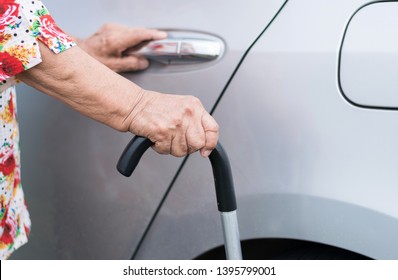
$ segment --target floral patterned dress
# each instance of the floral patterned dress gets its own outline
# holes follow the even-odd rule
[[[56,24],[46,8],[40,0],[0,0],[0,189],[0,205],[1,209],[0,216],[0,258],[5,259],[16,249],[27,242],[31,224],[20,180],[20,160],[19,137],[16,110],[16,95],[14,86],[17,82],[15,75],[35,66],[41,62],[38,40],[42,42],[55,53],[59,53],[75,45],[72,41]]]

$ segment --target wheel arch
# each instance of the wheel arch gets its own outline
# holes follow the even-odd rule
[[[396,236],[398,236],[398,219],[370,208],[341,201],[319,197],[293,194],[266,194],[253,196],[238,197],[239,208],[238,212],[243,252],[250,258],[256,258],[260,256],[265,259],[274,257],[283,252],[298,248],[316,248],[315,250],[336,251],[351,258],[394,259],[398,258],[398,244]],[[218,251],[222,246],[210,250],[200,256],[211,257],[218,256]],[[263,253],[256,252],[260,247]]]
[[[241,242],[242,248],[243,258],[247,260],[298,259],[327,259],[362,260],[371,259],[368,257],[348,250],[324,244],[308,241],[291,239],[277,238],[264,238],[262,239],[257,239],[245,240]],[[224,246],[219,246],[200,255],[195,259],[202,260],[222,260],[226,258],[225,253]]]

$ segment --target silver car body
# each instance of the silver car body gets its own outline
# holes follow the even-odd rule
[[[243,243],[270,240],[287,241],[298,240],[333,246],[373,258],[382,259],[398,259],[398,132],[398,101],[397,94],[398,40],[396,35],[398,7],[397,1],[335,0],[257,1],[97,0],[56,2],[47,0],[46,4],[62,28],[76,36],[87,37],[105,22],[117,22],[128,25],[162,28],[176,34],[187,32],[214,36],[224,43],[224,55],[215,61],[185,65],[164,65],[154,62],[147,71],[124,76],[147,89],[198,96],[208,110],[215,109],[214,115],[220,126],[220,139],[228,153],[231,161],[238,203],[238,215]],[[139,259],[191,259],[222,245],[221,226],[216,206],[210,163],[196,154],[186,160],[159,155],[152,151],[146,153],[132,178],[124,178],[114,169],[119,156],[132,135],[118,133],[79,115],[64,105],[25,86],[20,86],[18,98],[22,151],[22,178],[33,222],[31,241],[13,258],[48,259],[127,259],[133,257]]]

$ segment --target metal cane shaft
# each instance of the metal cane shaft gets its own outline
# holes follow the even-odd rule
[[[223,230],[225,248],[226,256],[228,260],[242,260],[240,237],[236,210],[231,212],[221,212],[221,218]]]

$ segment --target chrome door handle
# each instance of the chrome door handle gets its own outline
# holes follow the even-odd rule
[[[203,39],[166,39],[162,40],[149,41],[144,47],[136,51],[130,51],[127,53],[142,55],[149,59],[165,64],[188,64],[206,62],[214,60],[222,56],[223,50],[223,46],[222,42]]]

